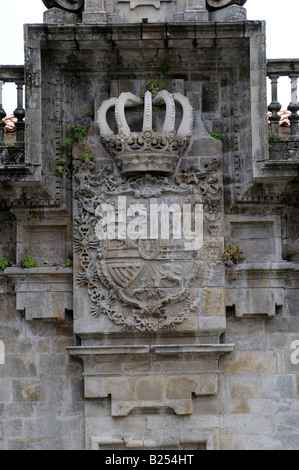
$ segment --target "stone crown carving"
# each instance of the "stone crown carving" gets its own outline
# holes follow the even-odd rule
[[[128,92],[121,93],[119,97],[104,101],[98,111],[97,120],[103,144],[116,163],[122,174],[134,174],[147,172],[174,173],[179,159],[188,146],[192,131],[193,117],[193,109],[187,97],[179,93],[170,94],[167,90],[161,90],[155,97],[155,102],[163,102],[166,107],[165,119],[161,130],[154,133],[152,122],[153,114],[151,93],[147,91],[143,99]],[[141,132],[132,132],[125,117],[125,108],[144,104],[143,124]],[[107,123],[107,112],[111,107],[115,107],[115,118],[118,130],[116,135]],[[176,102],[181,105],[183,114],[177,130],[175,130],[176,110]]]

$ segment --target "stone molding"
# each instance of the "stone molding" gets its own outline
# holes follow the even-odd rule
[[[57,320],[61,321],[65,320],[65,311],[73,309],[73,289],[72,268],[59,268],[61,269],[39,267],[24,269],[26,268],[12,267],[5,270],[5,275],[11,278],[15,286],[16,300],[16,310],[25,312],[25,319],[30,321],[33,320]]]
[[[124,431],[106,433],[96,436],[91,436],[90,441],[90,450],[102,450],[113,448],[117,450],[131,449],[140,450],[155,450],[159,449],[163,450],[168,449],[189,449],[192,444],[192,449],[205,450],[212,450],[215,448],[214,443],[214,433],[210,431],[190,429],[186,429],[183,436],[180,430],[172,430],[171,435],[166,433],[162,430],[157,430],[145,433],[144,436],[137,436],[131,431],[126,432]]]
[[[136,410],[152,412],[167,408],[171,409],[178,415],[192,415],[192,396],[215,396],[218,392],[219,360],[221,356],[232,352],[234,345],[230,344],[175,344],[177,345],[109,346],[91,346],[71,347],[67,348],[69,355],[83,358],[84,366],[84,393],[86,399],[111,397],[111,416],[127,416],[131,411]],[[117,373],[112,364],[118,364]]]

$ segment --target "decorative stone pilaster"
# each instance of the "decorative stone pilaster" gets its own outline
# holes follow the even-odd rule
[[[206,8],[206,1],[204,0],[187,0],[187,7],[184,13],[184,21],[207,21],[209,20],[209,16],[208,12]]]
[[[104,0],[85,0],[84,7],[84,11],[82,15],[82,21],[83,23],[92,24],[105,23],[107,19],[107,15],[104,8]]]

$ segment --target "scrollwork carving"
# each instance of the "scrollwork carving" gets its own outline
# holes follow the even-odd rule
[[[243,6],[246,2],[248,0],[208,0],[206,1],[207,5],[207,8],[212,11],[228,7],[235,4],[236,5]]]
[[[116,205],[117,196],[126,195],[133,201],[138,200],[150,204],[150,200],[164,195],[172,200],[177,196],[180,201],[183,194],[194,201],[193,187],[181,178],[180,185],[166,177],[147,174],[133,177],[126,180],[113,174],[113,169],[109,165],[97,172],[94,164],[85,163],[74,177],[77,183],[74,193],[77,200],[78,215],[74,217],[74,247],[78,257],[80,267],[75,278],[79,287],[87,287],[90,301],[90,315],[95,318],[105,315],[113,322],[124,330],[153,331],[176,329],[185,319],[201,314],[201,290],[193,287],[202,276],[203,264],[197,252],[184,252],[182,239],[170,244],[168,240],[129,239],[119,240],[100,240],[95,237],[95,226],[97,222],[96,209],[99,204],[105,202]],[[215,168],[212,164],[210,171]]]
[[[222,187],[219,176],[217,173],[217,169],[220,164],[219,160],[215,158],[210,163],[206,164],[205,168],[201,170],[193,166],[192,166],[176,175],[176,180],[180,185],[184,184],[195,185],[199,188],[203,200],[210,214],[216,213],[219,211],[222,198]]]
[[[62,9],[71,12],[79,12],[82,8],[84,4],[84,0],[42,0],[45,6],[49,9],[54,7]]]

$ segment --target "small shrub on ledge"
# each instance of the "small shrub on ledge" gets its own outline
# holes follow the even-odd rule
[[[225,244],[224,251],[221,257],[221,258],[225,265],[230,266],[236,265],[245,260],[245,255],[244,257],[242,249],[243,250],[242,246],[238,246],[234,244],[231,242]]]
[[[24,268],[31,268],[36,266],[37,264],[36,260],[31,256],[29,255],[27,255],[23,257],[20,262],[21,262],[21,266]]]
[[[72,267],[73,263],[72,259],[70,257],[68,258],[64,259],[66,260],[60,259],[59,261],[55,260],[51,266],[55,267],[56,270],[59,270],[60,267]],[[49,261],[46,258],[44,261],[44,265],[49,265]]]
[[[158,92],[164,89],[166,89],[166,85],[163,79],[163,75],[161,75],[160,78],[152,79],[148,80],[145,87],[144,91],[143,91],[138,95],[143,99],[146,91],[150,91],[153,99],[157,94]]]
[[[2,258],[1,260],[0,258],[0,270],[3,271],[8,267],[13,265],[13,262],[12,261],[8,261],[6,258]]]
[[[71,259],[71,258],[64,259],[66,260],[60,259],[60,260],[55,262],[54,265],[56,270],[59,270],[60,267],[72,267],[73,263]]]

